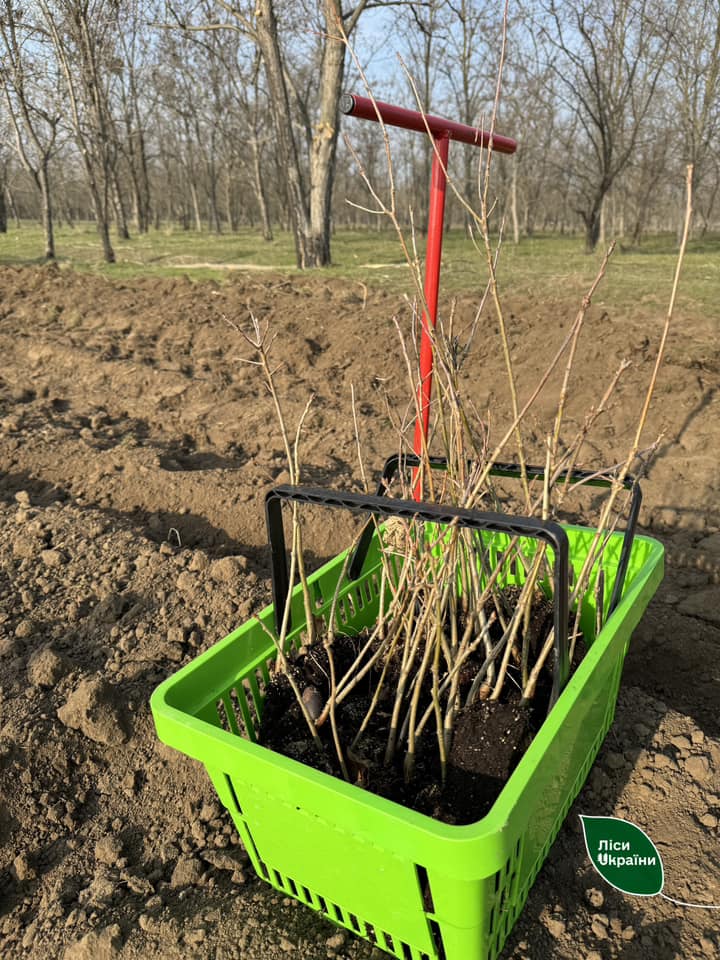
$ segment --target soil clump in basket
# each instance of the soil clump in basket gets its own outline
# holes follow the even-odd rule
[[[429,723],[417,743],[413,776],[407,781],[404,772],[405,749],[398,748],[391,763],[384,762],[395,692],[394,683],[385,683],[377,706],[360,740],[352,743],[370,707],[382,664],[368,675],[336,709],[335,718],[339,742],[344,745],[346,765],[352,781],[367,790],[448,824],[469,824],[482,818],[490,809],[546,717],[552,686],[552,657],[545,667],[531,703],[522,704],[519,686],[513,677],[506,683],[501,699],[476,699],[458,711],[443,784],[434,725]],[[311,736],[287,676],[278,672],[266,689],[258,741],[274,751],[335,776],[342,776],[328,720],[317,729],[323,750],[321,754]],[[329,695],[330,668],[327,651],[321,641],[302,647],[287,666],[306,703],[318,713]],[[335,675],[340,678],[355,659],[365,637],[338,636],[332,646]],[[552,626],[552,601],[539,604],[534,614],[535,642],[540,647]],[[480,661],[469,665],[461,687],[460,702],[464,703]],[[580,662],[584,648],[580,642],[576,644],[573,668]],[[430,681],[422,694],[425,706],[430,702]]]

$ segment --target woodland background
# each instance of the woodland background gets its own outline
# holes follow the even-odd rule
[[[389,179],[379,125],[341,119],[338,101],[345,90],[366,94],[360,67],[376,97],[478,125],[490,125],[504,34],[507,40],[496,130],[518,138],[518,154],[494,166],[500,203],[492,219],[515,244],[537,233],[577,234],[589,251],[611,234],[635,250],[652,234],[678,232],[682,213],[684,166],[694,164],[695,238],[717,229],[720,206],[720,0],[528,0],[504,5],[473,0],[361,0],[347,7],[338,0],[171,0],[0,0],[0,234],[28,219],[43,222],[44,257],[55,257],[55,229],[94,220],[105,261],[115,261],[114,239],[170,228],[219,234],[249,228],[269,242],[277,231],[290,230],[298,267],[328,265],[334,229],[383,230],[383,219],[347,203],[369,204],[346,134],[372,182],[383,189]],[[397,208],[423,232],[432,149],[423,137],[392,131]],[[477,195],[478,151],[455,145],[450,164],[460,190],[471,202]],[[459,201],[449,198],[448,227],[462,227],[466,216]],[[339,39],[344,32],[355,54]]]

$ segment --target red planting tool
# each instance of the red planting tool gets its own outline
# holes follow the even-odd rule
[[[453,140],[479,147],[488,147],[497,152],[511,154],[516,150],[517,143],[512,139],[443,118],[426,114],[348,93],[341,101],[341,111],[347,115],[423,133],[432,137],[433,147],[425,268],[424,291],[425,308],[423,309],[420,354],[420,381],[418,399],[418,416],[416,420],[413,449],[416,455],[421,456],[428,433],[433,370],[433,350],[430,329],[436,325],[449,149],[449,141]],[[417,479],[414,491],[415,500],[421,499],[420,480]]]

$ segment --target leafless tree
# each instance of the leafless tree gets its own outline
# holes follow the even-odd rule
[[[506,60],[499,122],[518,142],[517,152],[503,168],[511,165],[511,214],[514,239],[518,243],[520,233],[532,237],[538,224],[546,226],[550,211],[559,212],[564,204],[563,194],[567,179],[567,160],[557,148],[563,122],[560,115],[555,77],[544,62],[532,38],[517,23],[508,35]]]
[[[677,23],[670,48],[669,69],[672,98],[682,144],[681,159],[683,165],[693,165],[693,195],[697,198],[696,209],[703,221],[703,233],[707,228],[719,188],[720,153],[720,0],[679,0]],[[698,188],[704,184],[708,188],[704,193]]]
[[[444,0],[425,0],[408,4],[403,18],[406,23],[404,38],[407,49],[405,56],[409,77],[404,78],[405,95],[411,107],[430,113],[439,113],[441,100],[437,90],[446,60],[446,47],[449,29],[448,20],[449,9]],[[410,201],[417,212],[416,224],[423,233],[427,231],[428,208],[428,190],[433,152],[429,139],[413,136],[408,141],[407,148],[412,180],[417,186]],[[416,97],[421,102],[415,104]]]
[[[162,65],[156,75],[161,117],[160,155],[165,181],[179,190],[182,197],[179,217],[187,228],[192,223],[198,232],[202,231],[203,221],[201,212],[202,170],[201,146],[197,141],[202,138],[201,124],[198,112],[204,99],[204,84],[193,82],[197,67],[192,58],[193,51],[188,38],[176,33],[167,33],[161,36],[160,56]],[[170,204],[170,194],[166,191],[166,198]]]
[[[252,99],[248,111],[250,122],[250,143],[252,154],[252,168],[255,191],[262,224],[263,239],[268,242],[273,240],[272,224],[266,186],[266,179],[263,168],[263,154],[265,142],[267,138],[261,105],[260,76],[261,61],[259,56],[253,59],[252,74]]]
[[[0,234],[7,234],[7,207],[6,196],[8,172],[8,161],[7,152],[3,145],[7,135],[3,129],[4,125],[0,119]]]
[[[339,124],[339,109],[345,66],[345,47],[341,34],[350,37],[368,0],[359,0],[350,14],[343,14],[340,0],[319,0],[321,42],[319,75],[317,79],[318,102],[314,117],[306,124],[306,135],[309,139],[309,169],[306,177],[301,161],[301,153],[292,120],[298,106],[310,117],[310,103],[302,100],[293,84],[287,65],[287,56],[282,46],[275,0],[258,0],[255,9],[253,32],[263,59],[271,102],[279,155],[287,177],[288,203],[296,250],[297,263],[300,268],[330,264],[330,216]]]
[[[274,126],[277,154],[283,174],[290,223],[295,243],[297,265],[303,268],[330,264],[330,232],[331,204],[339,123],[339,107],[345,68],[346,48],[342,37],[351,35],[369,0],[359,0],[349,12],[343,12],[340,0],[320,0],[310,11],[292,4],[281,5],[277,0],[258,0],[254,5],[217,0],[217,15],[209,19],[207,6],[203,9],[200,23],[180,11],[178,4],[169,6],[172,17],[182,29],[196,31],[236,29],[252,39],[261,54]],[[304,35],[311,23],[318,38],[317,71],[304,90],[297,84],[288,50],[293,21],[298,21]]]
[[[0,41],[4,56],[4,66],[0,66],[0,80],[19,158],[41,197],[41,213],[44,231],[45,259],[55,259],[55,248],[49,167],[57,142],[61,113],[53,60],[48,55],[47,37],[38,23],[32,20],[25,6],[21,7],[13,0],[3,0],[0,4]]]
[[[566,148],[572,156],[577,210],[584,223],[587,251],[594,250],[599,239],[601,214],[604,199],[618,176],[632,159],[644,122],[647,118],[666,59],[675,17],[666,5],[649,0],[611,0],[601,5],[589,0],[542,0],[538,6],[540,30],[547,43],[548,63],[564,92],[564,109],[578,118],[580,136]]]
[[[156,114],[157,102],[157,90],[152,81],[153,59],[153,37],[146,25],[154,4],[154,0],[128,0],[117,7],[118,44],[121,58],[117,62],[119,125],[124,134],[119,140],[119,149],[125,159],[131,186],[133,209],[136,228],[139,233],[147,233],[151,221],[151,194],[148,151],[148,131],[151,120]]]
[[[446,28],[446,54],[442,61],[442,70],[452,94],[450,102],[454,119],[469,125],[482,124],[494,97],[498,57],[502,30],[501,5],[493,9],[487,4],[472,0],[445,0],[449,15]],[[462,181],[465,198],[471,206],[476,203],[478,194],[478,156],[476,151],[468,149],[462,152]]]
[[[623,177],[623,193],[628,214],[631,218],[628,236],[632,246],[639,246],[646,234],[653,209],[653,201],[661,190],[661,185],[671,174],[672,162],[673,158],[668,149],[669,144],[673,143],[674,133],[672,122],[663,122],[663,117],[656,117],[652,130],[637,146],[635,153]]]
[[[265,164],[265,149],[272,136],[267,118],[269,104],[262,82],[263,75],[261,55],[254,42],[244,31],[231,29],[185,31],[187,41],[195,45],[198,56],[192,65],[201,66],[209,91],[203,95],[206,100],[218,106],[210,122],[221,135],[220,153],[224,176],[226,219],[233,229],[237,225],[238,217],[237,192],[249,184],[254,193],[264,239],[270,241],[273,237]],[[205,0],[202,9],[203,22],[211,24],[213,16],[213,0]],[[190,75],[190,82],[197,85],[198,69],[188,71],[186,62],[184,71]],[[244,195],[243,204],[246,213],[250,207]]]
[[[124,208],[118,179],[117,158],[117,138],[110,106],[110,87],[122,65],[116,52],[117,24],[113,0],[38,0],[64,80],[70,106],[70,120],[86,173],[105,261],[111,263],[116,261],[109,230],[113,205],[121,235],[127,233]]]

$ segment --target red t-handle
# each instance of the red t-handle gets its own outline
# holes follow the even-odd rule
[[[513,139],[449,120],[348,93],[341,100],[342,113],[363,119],[424,133],[431,133],[434,143],[431,177],[424,287],[425,308],[422,313],[422,327],[420,353],[420,382],[418,394],[418,416],[416,420],[413,447],[415,454],[422,456],[428,433],[434,357],[431,330],[436,326],[449,150],[449,140],[454,140],[508,154],[515,152],[517,144]],[[421,481],[417,472],[413,495],[417,501],[422,498]]]
[[[341,100],[340,108],[343,113],[363,119],[424,133],[429,133],[434,137],[446,136],[450,139],[479,147],[486,147],[490,144],[491,136],[490,132],[451,120],[400,107],[353,94],[345,94]],[[497,152],[511,154],[515,152],[517,145],[516,140],[492,133],[492,149]]]

